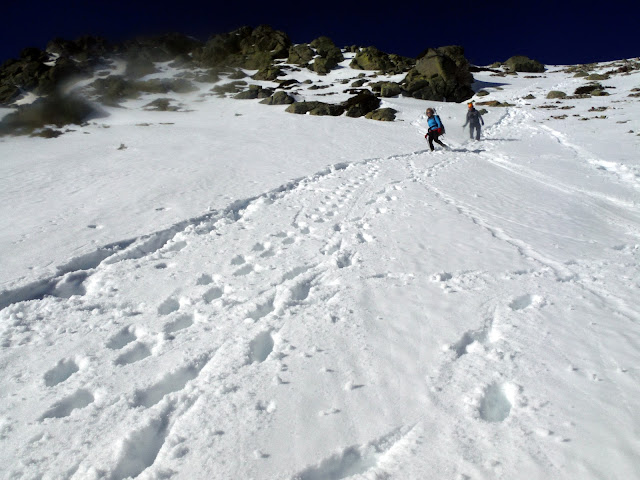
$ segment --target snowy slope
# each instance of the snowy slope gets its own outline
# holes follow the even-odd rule
[[[393,478],[514,479],[635,478],[640,476],[639,421],[640,219],[640,99],[627,95],[640,85],[640,72],[607,80],[610,96],[557,101],[543,98],[550,89],[571,92],[586,82],[553,66],[548,73],[531,78],[475,74],[477,87],[491,92],[483,99],[514,103],[514,107],[488,108],[482,141],[469,141],[463,128],[466,106],[392,97],[383,103],[399,111],[397,122],[291,115],[279,106],[193,94],[178,96],[188,112],[149,112],[139,109],[154,96],[108,111],[111,115],[53,140],[8,137],[0,140],[2,189],[0,351],[0,473],[3,478],[366,479]],[[339,80],[357,78],[347,62],[327,77],[303,74],[331,85],[328,89],[298,92],[297,97],[335,102],[348,98]],[[447,149],[430,153],[424,138],[426,105],[435,106],[447,126]]]

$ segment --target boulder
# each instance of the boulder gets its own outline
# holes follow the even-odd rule
[[[559,99],[564,98],[568,95],[564,92],[560,91],[551,91],[547,94],[546,98],[549,99]]]
[[[265,99],[260,102],[261,104],[272,105],[280,105],[291,104],[295,102],[295,99],[283,91],[278,91],[271,96]]]
[[[419,56],[415,67],[410,70],[401,84],[403,88],[403,94],[415,98],[440,101],[461,102],[470,98],[475,94],[471,88],[473,77],[469,70],[470,64],[464,56],[464,49],[459,46],[448,46],[434,49],[430,48],[426,50]]]
[[[313,101],[309,102],[304,101],[302,102],[295,102],[290,105],[285,111],[289,113],[300,114],[306,114],[311,110],[319,106],[321,102],[317,102]]]
[[[376,109],[380,106],[380,101],[374,94],[367,90],[363,90],[356,95],[350,98],[342,104],[346,110],[346,115],[350,117],[358,117],[363,116]]]
[[[181,107],[170,104],[175,100],[168,98],[159,98],[149,103],[144,106],[145,110],[154,111],[179,111]]]
[[[60,127],[70,124],[76,124],[80,125],[93,118],[97,118],[105,115],[102,111],[87,101],[79,97],[53,94],[47,97],[40,98],[30,104],[21,106],[15,111],[5,116],[0,123],[0,134],[28,134],[38,128],[42,128],[48,125],[53,125]]]
[[[319,101],[316,107],[309,111],[309,115],[328,116],[339,116],[343,114],[345,110],[345,106],[339,105],[331,104],[320,102]]]
[[[399,84],[392,82],[377,82],[371,86],[373,91],[378,94],[382,97],[393,97],[398,95],[402,92],[402,88]]]
[[[286,112],[298,114],[304,114],[308,113],[312,115],[325,115],[338,116],[345,112],[344,106],[324,103],[324,102],[313,101],[311,102],[293,102],[286,110]]]
[[[416,63],[411,59],[397,55],[388,54],[379,50],[372,46],[360,49],[350,64],[351,68],[363,70],[371,70],[380,71],[384,73],[399,73],[407,71]]]
[[[216,86],[211,89],[211,91],[220,96],[223,96],[228,93],[235,94],[239,93],[247,84],[247,82],[240,80],[239,81],[235,81],[221,85]]]
[[[48,53],[56,54],[62,57],[72,58],[77,61],[86,62],[93,58],[97,58],[114,52],[115,48],[108,43],[106,39],[100,37],[88,36],[82,36],[73,41],[65,40],[61,38],[55,38],[48,43],[46,49]]]
[[[258,71],[252,78],[256,80],[270,81],[274,81],[278,76],[283,75],[283,72],[276,66],[270,65]]]
[[[238,93],[232,98],[239,99],[255,99],[260,98],[265,99],[269,97],[273,94],[273,89],[266,89],[261,86],[257,85],[249,85],[249,89],[245,91]]]
[[[311,48],[315,49],[318,55],[325,57],[328,56],[330,52],[335,51],[337,48],[333,41],[329,37],[325,36],[322,36],[315,39],[309,44]]]
[[[308,44],[298,44],[289,48],[289,57],[288,55],[287,63],[305,66],[307,64],[312,60],[315,55],[313,51]]]
[[[142,55],[139,56],[136,56],[129,59],[125,71],[125,75],[130,78],[135,79],[140,78],[147,75],[152,74],[158,72],[153,62],[146,57]]]
[[[597,83],[594,83],[586,85],[577,88],[574,92],[574,95],[590,95],[595,91],[599,90],[603,90],[603,86],[601,84]]]
[[[284,32],[277,31],[266,25],[262,25],[254,29],[250,27],[243,27],[233,32],[217,35],[212,38],[204,45],[194,51],[193,57],[201,66],[210,67],[224,65],[253,69],[262,69],[267,67],[277,58],[288,58],[291,42],[289,38]]]
[[[528,57],[521,55],[511,57],[503,63],[511,72],[522,72],[539,73],[545,71],[545,65],[536,60],[531,59]]]
[[[392,108],[381,108],[368,113],[365,116],[365,118],[380,121],[395,121],[397,111]]]

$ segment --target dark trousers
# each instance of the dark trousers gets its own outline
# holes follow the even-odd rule
[[[440,135],[437,131],[433,130],[428,132],[428,141],[431,151],[433,151],[434,147],[433,143],[434,141],[440,145],[446,148],[447,146],[441,142],[438,138]]]
[[[476,124],[471,123],[469,127],[470,134],[470,138],[473,139],[474,137],[474,128],[476,131],[476,140],[480,139],[481,127],[480,123]]]

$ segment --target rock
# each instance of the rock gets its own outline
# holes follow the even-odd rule
[[[351,68],[363,70],[371,70],[380,71],[384,73],[401,73],[407,71],[414,66],[415,62],[413,59],[383,52],[372,46],[360,49],[350,64]]]
[[[314,48],[319,56],[315,58],[314,62],[310,66],[310,68],[317,73],[322,74],[326,74],[344,60],[341,50],[337,47],[329,37],[320,37],[310,42],[310,47]]]
[[[47,97],[40,98],[30,104],[21,106],[15,111],[5,116],[0,123],[0,134],[27,134],[32,132],[36,129],[51,125],[62,127],[69,124],[76,124],[80,125],[93,118],[97,118],[106,115],[102,111],[87,101],[79,97],[53,94]]]
[[[593,73],[595,74],[591,74],[586,77],[587,80],[597,81],[600,80],[606,80],[610,78],[609,75],[603,74],[597,74]]]
[[[289,113],[300,114],[305,114],[314,108],[316,108],[320,102],[306,102],[295,102],[290,105],[285,111]]]
[[[483,97],[481,96],[486,96],[490,94],[488,91],[484,90],[479,90],[481,91],[476,92],[476,96]]]
[[[265,68],[257,72],[252,78],[255,80],[272,81],[276,80],[277,76],[283,75],[282,69],[272,65],[270,65]]]
[[[346,101],[342,103],[346,110],[346,115],[350,117],[358,117],[363,116],[379,107],[380,101],[377,97],[367,90],[365,90],[350,98]]]
[[[529,94],[527,96],[523,97],[523,98],[527,100],[531,100],[536,98],[533,94]]]
[[[243,92],[240,92],[232,98],[239,99],[254,99],[261,98],[265,99],[269,97],[273,94],[273,89],[266,89],[261,86],[257,85],[249,85],[249,89]]]
[[[328,36],[322,36],[315,39],[309,44],[311,48],[315,49],[320,56],[327,57],[329,53],[333,51],[337,48],[334,43]]]
[[[237,69],[239,70],[235,70],[227,77],[232,80],[237,80],[242,79],[247,77],[247,75],[244,71]]]
[[[171,105],[174,100],[170,98],[159,98],[149,103],[144,106],[145,110],[158,111],[179,111],[180,107]]]
[[[289,37],[283,32],[277,31],[266,25],[262,25],[254,29],[250,27],[243,27],[232,32],[214,36],[203,46],[195,50],[193,54],[194,59],[202,66],[209,67],[224,65],[253,69],[265,69],[277,58],[287,58],[291,44]]]
[[[371,85],[372,90],[376,93],[385,98],[397,96],[402,92],[402,88],[399,84],[392,82],[378,82]]]
[[[174,68],[193,69],[195,66],[195,64],[190,56],[182,54],[177,56],[173,62],[169,63],[169,67]]]
[[[419,57],[414,68],[410,70],[401,84],[403,88],[403,94],[412,97],[427,100],[462,102],[472,97],[474,93],[471,87],[473,77],[469,70],[469,64],[464,55],[464,49],[459,46],[448,46],[435,49],[430,48],[423,52]]]
[[[568,95],[564,92],[560,91],[551,91],[547,94],[546,98],[549,99],[553,99],[564,98]]]
[[[311,102],[293,102],[286,110],[286,112],[298,114],[304,114],[309,113],[312,115],[325,115],[338,116],[345,112],[345,108],[341,105],[336,105],[313,101]]]
[[[510,107],[515,105],[505,102],[501,102],[494,100],[493,101],[477,102],[476,105],[486,105],[492,107]],[[487,111],[483,109],[484,110],[480,110],[482,116]]]
[[[320,104],[308,112],[310,115],[327,116],[325,115],[334,116],[339,116],[343,114],[345,110],[344,106],[340,105],[329,104],[321,102],[317,102]]]
[[[294,103],[295,99],[283,91],[278,91],[268,98],[266,98],[260,102],[261,104],[272,105],[281,105],[290,104]]]
[[[510,58],[504,62],[505,66],[512,72],[518,72],[537,73],[544,72],[545,68],[544,64],[525,56],[517,55]]]
[[[200,82],[203,83],[214,83],[219,82],[220,78],[218,74],[214,69],[211,69],[205,73],[199,74],[194,77],[194,81]]]
[[[351,84],[351,87],[358,88],[364,85],[369,80],[364,79],[360,79],[355,81]]]
[[[310,68],[317,73],[323,75],[328,73],[339,64],[334,58],[317,57],[314,61],[310,66]]]
[[[601,84],[597,83],[594,83],[586,85],[577,88],[574,92],[574,95],[589,95],[593,94],[594,91],[602,91],[604,87]]]
[[[90,62],[91,59],[97,59],[108,54],[115,52],[115,47],[111,46],[106,39],[100,37],[88,36],[83,36],[71,41],[65,40],[61,38],[55,38],[47,44],[46,51],[63,57],[71,58],[76,61],[85,62]]]
[[[397,111],[392,108],[383,108],[381,109],[377,109],[373,111],[366,114],[365,118],[374,120],[383,121],[395,121]]]
[[[291,88],[292,86],[297,85],[300,83],[298,80],[293,79],[289,79],[289,80],[276,81],[280,84],[278,88],[287,89]]]
[[[289,55],[287,61],[287,63],[299,65],[304,66],[312,60],[315,55],[313,51],[308,44],[298,44],[289,48]]]
[[[137,56],[128,60],[125,72],[125,75],[130,78],[135,79],[140,78],[147,75],[152,74],[158,72],[153,62],[144,56]]]
[[[240,92],[248,83],[244,81],[235,81],[223,85],[219,85],[212,88],[211,91],[221,96],[223,96],[228,93],[236,94]]]

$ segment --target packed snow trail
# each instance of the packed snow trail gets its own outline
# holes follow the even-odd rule
[[[550,181],[534,181],[520,169],[503,165],[521,160],[499,152],[501,140],[477,153],[460,146],[433,154],[423,151],[343,164],[183,225],[170,236],[141,249],[134,243],[88,270],[68,272],[53,290],[70,294],[11,304],[2,310],[4,358],[3,459],[7,476],[37,477],[45,468],[70,478],[239,478],[458,478],[546,478],[605,477],[611,468],[632,478],[638,463],[627,442],[637,430],[636,370],[633,361],[638,342],[638,315],[630,281],[636,273],[633,235],[605,218],[614,208],[620,218],[635,219],[638,211]],[[629,328],[615,330],[603,311]],[[511,131],[504,127],[486,133],[498,136]],[[597,278],[607,271],[607,284]]]

